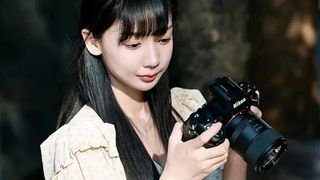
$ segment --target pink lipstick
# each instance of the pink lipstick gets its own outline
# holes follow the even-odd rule
[[[155,80],[158,74],[150,74],[146,75],[138,76],[140,80],[144,82],[149,83]]]

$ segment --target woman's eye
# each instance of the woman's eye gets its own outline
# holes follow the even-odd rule
[[[133,44],[124,44],[126,47],[133,50],[139,48],[141,44],[142,43],[135,43]]]
[[[171,39],[172,38],[163,38],[157,41],[162,44],[167,44]]]

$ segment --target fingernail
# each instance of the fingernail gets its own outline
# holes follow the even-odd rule
[[[217,123],[213,123],[216,124],[218,126],[222,126],[222,123],[220,122],[215,122]]]

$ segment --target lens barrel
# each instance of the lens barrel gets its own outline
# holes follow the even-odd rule
[[[243,158],[255,171],[262,172],[274,166],[280,159],[286,150],[287,148],[287,144],[286,140],[283,136],[261,119],[254,116],[248,113],[242,113],[233,117],[229,122],[226,128],[227,136],[230,142],[230,146],[243,157]]]

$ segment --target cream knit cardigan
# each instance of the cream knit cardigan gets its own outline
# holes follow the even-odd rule
[[[46,180],[52,179],[57,180],[78,180],[82,179],[89,180],[93,179],[114,180],[122,180],[126,179],[125,173],[116,146],[115,129],[113,125],[109,123],[104,123],[94,110],[88,106],[85,105],[71,120],[71,121],[61,127],[52,134],[40,145],[44,175]],[[186,120],[192,112],[196,111],[200,107],[206,102],[202,95],[198,90],[194,90],[178,88],[173,88],[171,91],[172,103],[176,119]]]

